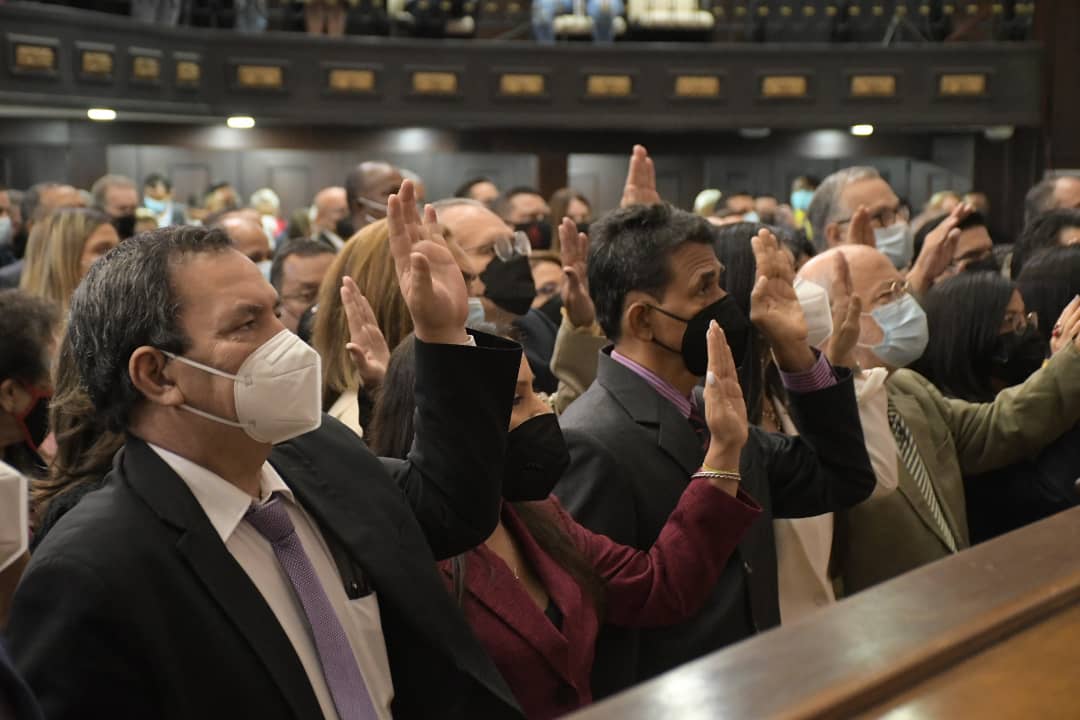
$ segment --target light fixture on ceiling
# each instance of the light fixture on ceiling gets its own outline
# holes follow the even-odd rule
[[[859,124],[851,126],[850,131],[852,135],[862,137],[871,136],[874,132],[874,126],[870,124]]]
[[[97,121],[112,121],[116,119],[117,114],[115,110],[107,108],[91,108],[87,110],[87,116],[90,120]]]
[[[249,129],[255,127],[255,119],[250,116],[231,116],[227,118],[226,123],[229,128],[236,129]]]
[[[1002,125],[998,126],[992,126],[984,128],[984,135],[987,140],[999,142],[1011,139],[1015,130],[1014,126],[1010,125]]]
[[[741,137],[748,139],[763,139],[769,137],[771,134],[771,129],[766,127],[759,127],[755,128],[740,128],[738,132]]]

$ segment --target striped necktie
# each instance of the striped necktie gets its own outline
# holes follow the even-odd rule
[[[909,473],[914,480],[923,498],[930,509],[931,515],[947,545],[951,553],[957,552],[957,545],[953,534],[946,521],[925,465],[919,453],[908,426],[890,399],[888,406],[888,416],[889,424],[897,444],[900,457]]]

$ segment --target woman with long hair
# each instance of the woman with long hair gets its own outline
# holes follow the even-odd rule
[[[35,224],[29,236],[20,286],[24,292],[51,300],[66,314],[74,291],[93,263],[119,243],[120,239],[108,216],[96,210],[84,208],[64,208],[55,211],[42,222]]]
[[[1039,331],[1045,320],[1042,315],[1030,311],[1024,297],[1014,284],[995,272],[974,272],[958,275],[932,287],[923,300],[929,331],[929,342],[922,357],[912,367],[931,381],[944,396],[975,403],[991,403],[1002,389],[1022,383],[1039,368],[1050,354],[1048,342]],[[984,474],[963,477],[969,536],[973,544],[990,539],[1080,503],[1074,484],[1080,459],[1080,429],[1074,428],[1036,457]],[[1040,262],[1034,259],[1025,267],[1024,274],[1040,273]],[[1059,279],[1067,277],[1067,262],[1054,264]],[[1071,290],[1073,298],[1080,289],[1080,281]],[[1048,280],[1047,286],[1061,285]],[[1074,251],[1080,259],[1080,247]]]
[[[368,372],[368,368],[356,365],[349,350],[349,325],[341,295],[342,279],[348,277],[359,287],[382,335],[386,355],[412,331],[412,320],[399,288],[389,248],[389,234],[387,220],[380,220],[365,227],[350,238],[327,272],[319,291],[311,343],[323,359],[323,409],[361,435],[373,403],[373,392],[378,384],[382,372]]]

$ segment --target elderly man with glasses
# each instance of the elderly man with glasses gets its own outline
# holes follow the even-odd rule
[[[851,362],[862,368],[884,367],[887,371],[888,421],[897,446],[899,481],[896,493],[874,497],[837,515],[832,567],[837,569],[842,590],[847,595],[957,552],[970,545],[963,477],[984,473],[1034,456],[1080,421],[1080,337],[1075,338],[1024,383],[1001,391],[991,403],[972,403],[944,397],[925,377],[905,368],[922,356],[928,342],[927,317],[912,294],[916,283],[904,279],[892,261],[876,249],[860,244],[843,244],[812,259],[800,270],[799,277],[828,289],[833,307],[858,299],[862,311]],[[1018,330],[1039,319],[1014,312],[1005,321]],[[837,273],[844,263],[836,256],[842,256],[850,270],[850,288]]]
[[[439,220],[463,251],[477,277],[472,287],[484,309],[484,319],[498,328],[513,328],[520,332],[527,359],[535,377],[534,386],[540,392],[554,393],[559,383],[549,368],[559,327],[552,319],[532,306],[537,293],[530,263],[531,245],[525,232],[512,230],[499,216],[478,201],[462,198],[455,198],[434,203]]]

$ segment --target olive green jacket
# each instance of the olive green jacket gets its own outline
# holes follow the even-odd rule
[[[993,403],[975,404],[944,397],[929,381],[911,370],[896,370],[888,381],[889,398],[905,420],[932,481],[940,506],[959,550],[969,546],[963,477],[980,474],[1033,456],[1080,421],[1080,353],[1071,343],[1023,384],[1000,392]],[[843,593],[848,595],[946,556],[950,553],[927,504],[905,464],[900,460],[898,491],[883,497],[874,497],[837,516],[837,543],[834,553]]]

